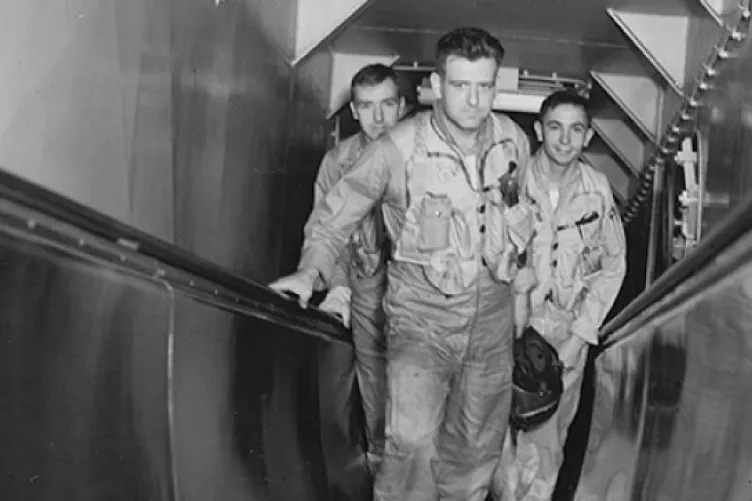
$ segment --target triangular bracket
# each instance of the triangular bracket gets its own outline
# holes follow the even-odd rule
[[[687,56],[687,43],[690,26],[690,17],[686,15],[672,15],[625,11],[607,7],[607,13],[627,37],[652,65],[655,69],[678,94],[682,94],[685,84],[685,68]]]

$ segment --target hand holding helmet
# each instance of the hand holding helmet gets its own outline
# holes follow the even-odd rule
[[[542,425],[552,417],[558,408],[564,387],[562,377],[563,368],[555,348],[549,343],[532,327],[527,327],[521,336],[514,343],[513,396],[510,423],[514,430],[530,431]]]

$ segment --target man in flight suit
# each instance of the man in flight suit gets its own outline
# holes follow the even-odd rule
[[[626,271],[624,231],[607,177],[578,159],[593,136],[586,99],[572,91],[557,91],[544,99],[538,121],[533,125],[541,147],[528,166],[522,180],[521,198],[532,206],[536,219],[532,253],[537,282],[530,295],[530,323],[557,349],[564,368],[564,391],[557,413],[540,428],[518,435],[516,448],[506,441],[500,468],[495,474],[494,491],[503,492],[503,500],[543,501],[551,499],[563,459],[563,448],[568,430],[578,406],[584,366],[589,345],[597,344],[599,328],[618,294]]]
[[[319,276],[327,281],[336,266],[336,260],[360,220],[380,203],[393,251],[385,300],[388,348],[386,442],[383,462],[375,480],[374,499],[408,501],[427,499],[478,501],[485,499],[494,468],[499,458],[509,413],[514,328],[525,324],[525,318],[513,318],[513,296],[525,297],[533,283],[532,269],[520,268],[518,255],[525,251],[532,236],[533,216],[525,204],[507,205],[500,189],[500,178],[519,164],[521,168],[530,158],[527,136],[508,116],[491,114],[497,72],[504,51],[499,41],[481,29],[462,28],[442,36],[437,45],[436,67],[430,82],[438,100],[432,109],[401,122],[368,147],[350,172],[337,183],[313,213],[298,271],[271,284],[274,289],[295,293],[304,307]]]
[[[321,369],[326,371],[333,386],[325,390],[335,392],[333,409],[322,409],[323,425],[340,422],[350,423],[348,419],[355,364],[366,424],[369,466],[373,470],[383,454],[384,444],[384,418],[386,394],[386,348],[382,302],[386,284],[385,264],[389,250],[380,211],[378,207],[362,220],[338,262],[334,274],[327,284],[329,290],[325,299],[319,306],[322,310],[339,315],[347,327],[351,324],[355,357],[350,349],[341,345],[331,345],[324,356]],[[405,107],[404,99],[400,95],[397,75],[392,69],[382,64],[373,64],[364,67],[355,74],[351,82],[351,112],[360,125],[360,132],[344,140],[327,152],[321,164],[314,187],[314,208],[318,205],[340,178],[350,170],[367,145],[397,123]],[[315,224],[313,213],[306,227]]]

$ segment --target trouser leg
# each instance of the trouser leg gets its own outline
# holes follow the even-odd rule
[[[432,334],[425,332],[425,327],[402,322],[389,325],[388,344],[386,425],[385,431],[386,439],[383,460],[375,482],[374,495],[375,501],[434,501],[436,497],[434,482],[430,467],[430,460],[435,454],[435,442],[444,415],[447,395],[449,390],[448,358],[439,345],[431,340]]]
[[[319,412],[321,441],[328,481],[333,491],[347,499],[362,499],[363,493],[368,491],[368,479],[364,461],[364,448],[362,430],[353,403],[356,399],[354,350],[351,345],[338,342],[323,344],[319,356]]]
[[[382,305],[385,277],[377,277],[361,281],[353,289],[351,304],[352,333],[355,348],[357,377],[361,395],[365,421],[370,462],[379,462],[384,450],[384,438],[386,395],[386,338],[384,330],[384,314]]]
[[[478,320],[472,333],[460,372],[453,382],[447,404],[446,419],[440,435],[438,445],[439,459],[434,462],[434,474],[441,500],[474,501],[484,501],[487,495],[493,472],[498,462],[508,421],[511,402],[511,385],[513,324],[511,308],[506,308],[501,314]]]
[[[586,359],[583,355],[576,369],[564,377],[564,390],[557,412],[541,427],[529,432],[519,432],[516,448],[506,444],[501,464],[495,475],[495,491],[503,489],[504,493],[502,499],[516,499],[522,501],[547,501],[551,499],[557,482],[559,471],[563,461],[563,451],[569,427],[574,419],[579,403],[583,372]]]
[[[355,377],[355,360],[353,346],[338,342],[332,342],[322,347],[320,352],[319,371],[320,420],[325,441],[329,438],[334,441],[353,443],[356,439],[352,419],[352,405]]]

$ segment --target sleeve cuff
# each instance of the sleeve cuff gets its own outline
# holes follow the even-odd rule
[[[334,264],[329,260],[324,257],[315,255],[309,252],[304,252],[301,258],[298,266],[298,270],[317,270],[319,274],[319,279],[328,284],[332,278]]]

